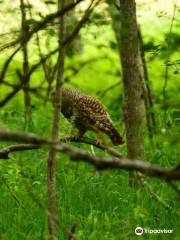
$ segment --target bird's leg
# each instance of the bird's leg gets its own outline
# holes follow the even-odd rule
[[[100,131],[98,131],[97,135],[97,139],[96,144],[98,145],[102,145],[104,141],[102,140],[104,140],[103,133]]]
[[[72,137],[76,140],[82,139],[80,138],[85,134],[86,130],[82,129],[78,129],[78,131],[77,135],[76,135]]]
[[[65,141],[75,141],[75,142],[81,139],[81,138],[85,132],[86,131],[82,131],[80,129],[76,135],[72,135],[68,137],[65,138]]]
[[[75,140],[75,141],[80,139],[84,134],[86,131],[84,128],[81,128],[76,125],[75,120],[76,122],[76,117],[77,117],[75,113],[71,116],[70,121],[73,126],[74,124],[74,128],[75,126],[78,130],[78,133],[75,135],[70,137],[70,138]]]

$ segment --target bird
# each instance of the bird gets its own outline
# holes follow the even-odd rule
[[[77,138],[81,138],[87,131],[92,131],[98,134],[97,143],[102,145],[103,134],[106,134],[111,140],[114,145],[120,145],[124,143],[122,136],[119,133],[106,109],[103,105],[99,100],[92,96],[87,95],[81,92],[68,88],[62,87],[61,111],[65,118],[67,118],[78,130]]]

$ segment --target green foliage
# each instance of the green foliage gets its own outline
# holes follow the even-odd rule
[[[164,239],[178,240],[180,235],[179,224],[179,217],[176,212],[179,207],[176,193],[164,182],[148,178],[146,179],[158,194],[172,209],[166,210],[160,203],[155,201],[147,189],[138,187],[134,189],[128,186],[128,173],[123,171],[106,171],[98,173],[90,166],[84,163],[71,163],[67,156],[58,153],[57,162],[57,192],[59,221],[70,229],[73,224],[77,224],[76,235],[79,240],[110,240],[155,239],[159,240]],[[157,129],[152,145],[145,129],[145,154],[146,160],[164,167],[175,167],[179,158],[180,126],[180,114],[179,107],[180,99],[178,42],[179,44],[179,28],[175,28],[174,32],[169,35],[169,20],[164,18],[162,12],[158,18],[153,16],[147,21],[145,15],[141,24],[145,41],[144,47],[148,68],[150,84],[153,94],[154,108],[149,110],[155,113]],[[25,239],[29,240],[48,239],[48,226],[46,213],[40,209],[32,198],[31,192],[27,189],[27,185],[39,201],[45,206],[47,205],[47,149],[21,152],[11,154],[11,160],[0,160],[0,240],[14,240]],[[65,86],[76,88],[86,93],[97,97],[107,88],[121,80],[121,73],[119,67],[119,60],[117,52],[117,45],[108,18],[103,22],[102,14],[97,13],[92,16],[92,21],[85,27],[81,31],[83,50],[81,54],[71,55],[66,59],[65,70]],[[44,101],[32,93],[32,124],[27,126],[25,122],[23,103],[23,93],[19,92],[0,112],[0,127],[6,127],[17,130],[32,132],[49,137],[51,133],[53,110],[51,104],[44,105]],[[107,92],[101,100],[107,108],[118,129],[125,135],[122,121],[122,81],[118,86]],[[40,32],[41,46],[43,54],[57,47],[56,30],[48,26],[47,32]],[[170,235],[158,235],[154,236],[145,234],[140,237],[136,236],[134,231],[137,226],[148,228],[174,229],[174,233]],[[21,69],[22,63],[22,57],[19,53],[11,64],[5,81],[15,84],[20,83],[15,72],[17,68]],[[33,39],[28,45],[31,66],[39,60],[38,51]],[[60,137],[72,134],[72,127],[61,115],[60,128]],[[31,87],[38,86],[44,78],[43,69],[39,68],[31,77]],[[164,108],[163,101],[162,88],[164,84],[164,72],[167,65],[169,70],[167,90],[167,106]],[[9,87],[1,85],[0,101],[11,91]],[[58,228],[58,239],[68,239],[61,228]],[[91,152],[91,147],[77,143],[75,145]],[[167,128],[164,127],[164,109],[167,113]],[[1,56],[1,68],[9,52]],[[97,154],[108,156],[106,152],[94,149]],[[116,148],[126,155],[126,146]],[[1,43],[11,40],[12,35],[6,39],[1,39]],[[48,5],[54,5],[54,1],[43,1]],[[28,20],[31,27],[37,20]],[[9,144],[0,142],[0,149]],[[57,56],[53,56],[51,61],[55,64]],[[167,39],[170,39],[170,47],[167,49]],[[93,133],[88,133],[90,137],[94,137]],[[11,29],[6,22],[5,25]]]

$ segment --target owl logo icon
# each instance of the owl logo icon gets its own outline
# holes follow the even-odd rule
[[[141,235],[143,234],[143,228],[139,227],[136,227],[135,232],[135,234],[140,236]]]

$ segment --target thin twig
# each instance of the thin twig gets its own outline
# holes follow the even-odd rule
[[[9,57],[4,64],[0,75],[0,84],[1,84],[5,77],[5,75],[7,71],[9,65],[13,58],[18,52],[21,48],[21,46],[20,46],[15,49],[15,50]]]
[[[99,97],[102,98],[110,91],[115,88],[121,85],[119,84],[122,82],[119,81],[115,83],[108,87],[104,90],[98,93]]]
[[[27,213],[27,211],[25,207],[15,193],[14,193],[9,185],[6,180],[2,175],[0,178],[0,179],[4,184],[6,187],[8,191],[17,204],[17,205],[21,206]]]
[[[177,195],[179,195],[180,197],[180,190],[173,181],[167,181],[168,184],[176,191]]]
[[[145,181],[143,174],[139,173],[138,176],[139,179],[143,186],[146,187],[146,188],[150,193],[154,199],[158,202],[164,207],[169,210],[173,209],[167,204],[167,203],[163,201],[153,189],[147,182],[148,181]]]

